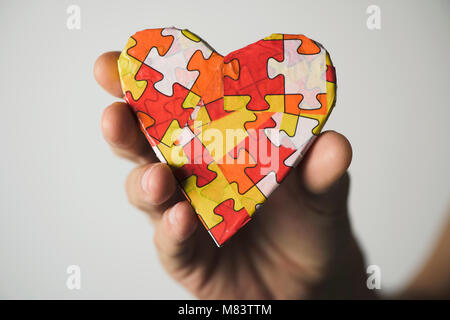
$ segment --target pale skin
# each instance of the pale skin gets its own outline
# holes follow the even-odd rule
[[[349,178],[347,171],[352,159],[352,149],[348,140],[340,133],[329,131],[320,134],[299,166],[293,170],[248,224],[221,248],[217,247],[199,221],[192,208],[183,196],[169,167],[158,162],[145,137],[140,131],[132,110],[125,102],[116,102],[105,108],[101,125],[104,137],[115,154],[137,163],[126,180],[126,192],[131,203],[148,214],[155,228],[154,240],[161,262],[169,274],[195,296],[202,299],[287,299],[322,298],[375,298],[375,292],[367,289],[364,259],[349,222],[347,200]],[[117,67],[118,52],[108,52],[97,58],[94,69],[95,78],[106,91],[119,98],[123,98]]]

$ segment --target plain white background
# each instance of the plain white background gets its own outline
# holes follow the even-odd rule
[[[381,266],[382,286],[389,292],[401,288],[417,270],[432,246],[436,235],[445,221],[449,197],[450,163],[449,91],[450,5],[448,1],[112,1],[74,1],[3,1],[0,5],[1,72],[0,83],[2,102],[0,121],[0,298],[192,298],[182,288],[168,277],[160,265],[152,242],[153,230],[146,217],[128,204],[123,187],[125,178],[132,165],[113,156],[103,140],[99,126],[102,110],[115,99],[101,90],[92,77],[93,62],[102,52],[122,49],[130,35],[141,29],[169,26],[187,28],[206,39],[219,53],[225,54],[273,33],[303,33],[320,42],[330,51],[337,70],[339,88],[337,105],[326,127],[344,133],[353,144],[354,158],[350,171],[352,178],[350,208],[354,229],[366,253],[368,263]],[[73,264],[80,265],[82,273],[82,290],[69,291],[66,287],[66,267]],[[381,30],[368,30],[366,9],[371,3],[381,7]],[[81,8],[81,30],[68,30],[66,8],[73,3]]]

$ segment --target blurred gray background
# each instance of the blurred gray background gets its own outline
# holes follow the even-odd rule
[[[366,253],[368,263],[381,266],[382,286],[388,293],[400,289],[412,277],[428,254],[447,216],[450,179],[449,75],[450,1],[176,1],[2,1],[0,5],[1,72],[0,161],[0,298],[151,298],[192,298],[186,291],[168,277],[160,265],[152,242],[153,230],[147,218],[128,203],[123,185],[132,164],[113,156],[102,137],[99,124],[103,109],[116,99],[103,92],[93,78],[93,62],[102,52],[122,49],[130,35],[141,29],[169,26],[187,28],[203,37],[220,53],[225,54],[273,33],[303,33],[320,42],[329,50],[337,70],[339,88],[337,105],[326,127],[344,133],[353,144],[354,158],[350,170],[352,178],[350,208],[354,229]],[[66,267],[79,264],[82,274],[82,290],[68,290],[66,286]],[[369,30],[366,25],[368,5],[378,5],[381,10],[381,30]],[[66,11],[70,5],[78,5],[81,10],[81,29],[69,30],[66,24],[69,15]]]

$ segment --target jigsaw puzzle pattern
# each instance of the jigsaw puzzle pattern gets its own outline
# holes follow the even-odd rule
[[[257,42],[224,56],[220,55],[196,35],[188,31],[174,28],[162,28],[141,31],[132,36],[118,59],[119,72],[125,99],[133,107],[140,122],[142,130],[160,160],[170,165],[185,194],[204,225],[219,247],[250,220],[256,209],[263,204],[292,168],[298,163],[316,135],[320,133],[335,103],[336,81],[335,71],[327,51],[318,43],[302,35],[273,34]],[[226,141],[218,147],[210,143],[218,134],[225,137],[231,128],[236,133],[231,142]]]

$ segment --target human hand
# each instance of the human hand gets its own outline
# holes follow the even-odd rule
[[[116,102],[105,109],[102,119],[102,129],[105,139],[117,155],[134,161],[137,165],[127,178],[126,189],[130,202],[150,216],[155,228],[154,241],[162,263],[171,276],[197,297],[209,299],[249,299],[350,298],[368,298],[372,296],[366,286],[364,264],[361,251],[352,233],[348,219],[347,202],[349,179],[347,172],[352,156],[352,151],[349,141],[342,135],[332,131],[322,133],[316,140],[298,167],[291,172],[247,225],[234,236],[221,248],[217,248],[207,232],[201,226],[193,210],[180,191],[169,167],[158,162],[148,142],[140,130],[132,109],[125,102]],[[108,52],[98,58],[94,68],[95,78],[102,87],[116,97],[123,98],[117,67],[118,52]]]

